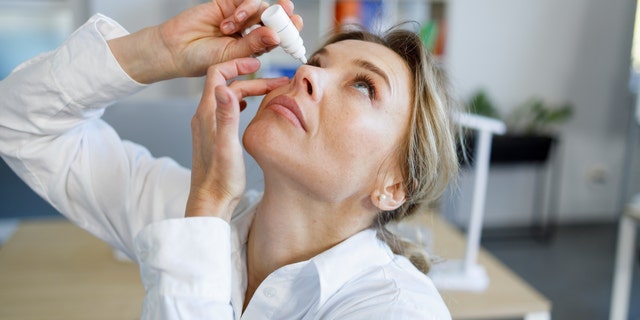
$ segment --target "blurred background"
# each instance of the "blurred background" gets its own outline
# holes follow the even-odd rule
[[[448,74],[458,99],[472,112],[499,119],[507,124],[507,135],[494,139],[486,199],[483,244],[553,302],[553,317],[557,319],[603,319],[608,315],[617,223],[627,203],[640,188],[639,130],[635,115],[636,85],[632,53],[636,7],[636,0],[412,0],[328,1],[296,0],[296,12],[304,18],[305,26],[302,34],[308,54],[315,51],[336,22],[357,22],[375,31],[409,20],[415,22],[402,26],[417,31]],[[0,80],[22,61],[56,47],[92,14],[100,12],[114,19],[131,32],[160,23],[200,1],[144,0],[66,0],[0,1]],[[123,137],[145,145],[157,156],[170,156],[188,168],[191,154],[189,122],[202,90],[202,79],[179,79],[156,84],[108,109],[104,117]],[[53,217],[59,215],[29,190],[2,162],[0,166],[0,217],[6,221],[31,217]],[[468,223],[474,174],[470,166],[464,166],[459,182],[442,200],[441,213],[448,221],[464,230]],[[262,75],[292,74],[299,64],[279,49],[263,57]],[[249,188],[262,189],[261,171],[250,158],[246,156]],[[640,287],[635,276],[630,319],[640,319]],[[558,272],[568,265],[576,269],[597,268],[577,274]],[[569,287],[572,276],[576,282],[572,291],[560,291],[559,280]],[[576,292],[576,286],[585,281],[597,283]],[[251,105],[243,115],[243,127],[251,118]],[[570,261],[564,259],[578,252],[585,253]],[[549,262],[532,265],[530,259]],[[252,105],[259,103],[258,98],[250,100]]]

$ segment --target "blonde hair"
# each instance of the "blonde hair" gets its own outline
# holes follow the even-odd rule
[[[358,40],[376,43],[387,47],[400,56],[407,65],[413,76],[411,118],[406,138],[398,153],[399,162],[401,166],[406,194],[406,202],[396,210],[379,212],[374,225],[377,229],[379,238],[385,241],[390,246],[394,253],[406,256],[418,269],[425,273],[429,271],[430,263],[424,250],[409,242],[398,238],[386,228],[387,223],[400,220],[415,213],[424,205],[430,205],[440,198],[450,182],[458,176],[458,158],[456,148],[456,131],[452,119],[454,104],[449,91],[448,82],[444,74],[422,43],[418,35],[412,32],[395,27],[380,35],[377,35],[363,30],[350,28],[335,34],[329,38],[325,45],[347,40]]]

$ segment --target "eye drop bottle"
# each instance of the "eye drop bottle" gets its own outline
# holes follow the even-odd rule
[[[283,8],[279,5],[272,5],[263,12],[261,16],[261,19],[264,25],[277,32],[280,39],[280,45],[284,50],[284,51],[303,63],[306,64],[307,60],[305,56],[306,50],[303,44],[303,41],[294,25]]]

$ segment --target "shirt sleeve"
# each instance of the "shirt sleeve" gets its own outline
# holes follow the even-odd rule
[[[233,319],[233,311],[231,302],[230,227],[223,219],[208,217],[193,217],[160,221],[147,225],[135,238],[135,251],[139,259],[142,280],[146,291],[142,315],[142,319]]]
[[[10,168],[37,193],[73,222],[135,259],[133,252],[133,236],[143,227],[153,221],[175,217],[183,217],[190,177],[189,171],[167,158],[153,158],[146,149],[136,144],[122,141],[115,131],[99,118],[107,106],[144,88],[124,72],[110,51],[107,40],[128,34],[125,30],[113,20],[101,15],[95,15],[76,31],[57,49],[34,58],[17,67],[0,85],[0,154]]]

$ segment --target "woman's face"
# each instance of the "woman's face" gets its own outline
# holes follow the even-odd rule
[[[411,88],[412,84],[410,71],[400,56],[382,45],[358,40],[346,40],[326,46],[311,58],[308,64],[300,67],[290,83],[271,92],[265,96],[254,118],[246,130],[243,139],[245,147],[263,169],[267,186],[272,178],[300,191],[328,201],[343,201],[350,198],[359,198],[368,196],[376,186],[377,179],[386,174],[400,173],[397,157],[407,132],[410,114]]]

